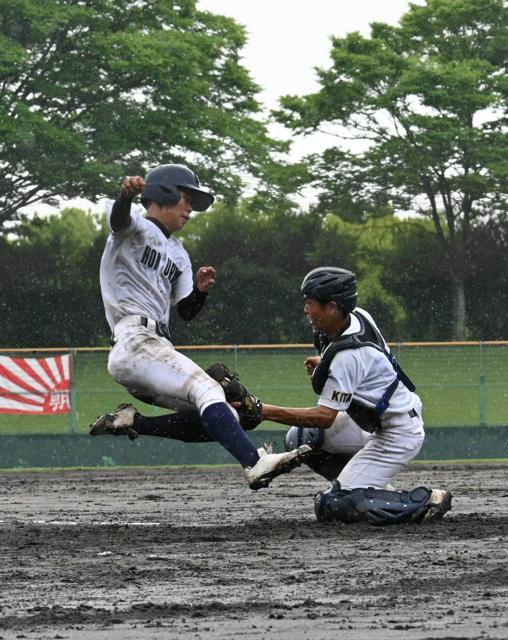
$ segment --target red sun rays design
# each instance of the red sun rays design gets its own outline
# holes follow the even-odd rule
[[[30,358],[13,358],[5,356],[0,356],[0,413],[25,414],[57,414],[70,412],[71,366],[71,358],[69,354],[40,359]]]

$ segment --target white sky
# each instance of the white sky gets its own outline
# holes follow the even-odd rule
[[[375,22],[398,23],[402,15],[408,11],[410,2],[405,0],[273,0],[198,0],[197,5],[201,10],[207,10],[213,13],[231,16],[247,29],[247,43],[243,50],[242,64],[250,71],[253,78],[262,90],[258,98],[269,109],[278,108],[278,98],[284,95],[305,95],[319,90],[315,68],[328,68],[330,64],[331,36],[343,37],[350,32],[357,31],[366,36],[370,36],[370,23]],[[307,154],[321,151],[332,144],[337,144],[337,139],[320,133],[292,138],[290,160],[296,160]],[[281,125],[273,124],[269,126],[271,135],[276,138],[288,139],[292,134]],[[304,208],[315,198],[314,189],[306,189],[297,200]],[[413,0],[413,4],[422,4],[424,0]],[[353,142],[349,146],[355,149],[358,145]]]
[[[303,95],[317,90],[315,67],[329,67],[330,39],[332,35],[342,37],[354,30],[368,36],[370,22],[380,21],[395,24],[408,9],[410,3],[406,0],[281,0],[198,0],[198,8],[214,13],[230,16],[247,28],[248,41],[243,51],[242,64],[249,70],[256,83],[262,88],[259,99],[268,109],[277,108],[279,96],[290,94]],[[327,142],[324,136],[316,135],[310,138],[294,140],[292,158],[296,159],[305,154],[325,148]],[[99,211],[103,210],[103,204],[94,205],[85,200],[77,199],[64,204]],[[281,126],[273,125],[270,131],[274,137],[287,137],[288,133]],[[53,208],[38,204],[25,211],[50,212]],[[421,4],[424,0],[413,0],[414,4]]]
[[[331,35],[342,37],[353,30],[369,36],[371,22],[385,22],[395,24],[408,9],[410,3],[406,0],[219,0],[198,0],[197,5],[200,9],[232,17],[247,28],[248,41],[244,50],[243,65],[250,70],[255,81],[264,89],[260,97],[269,108],[276,108],[278,96],[289,94],[304,94],[314,92],[317,88],[314,67],[329,67],[330,39]],[[413,0],[413,4],[421,4],[423,0]]]

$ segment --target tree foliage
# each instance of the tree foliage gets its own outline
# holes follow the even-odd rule
[[[200,319],[199,340],[206,343],[215,342],[220,335],[227,342],[290,342],[309,339],[308,323],[304,321],[302,310],[303,306],[299,285],[309,267],[308,257],[320,228],[320,220],[316,215],[302,216],[289,211],[270,212],[258,210],[258,203],[256,199],[243,201],[236,208],[216,207],[212,213],[197,216],[181,235],[196,267],[203,264],[213,264],[218,270],[218,280],[207,304],[207,308]],[[196,340],[196,326],[191,323],[187,326],[177,321],[177,338],[190,342]]]
[[[349,268],[358,274],[359,304],[372,313],[388,340],[448,340],[453,335],[450,314],[453,301],[441,248],[430,221],[413,219],[401,220],[393,216],[352,223],[332,214],[323,217],[316,214],[298,215],[292,212],[262,212],[256,199],[239,202],[238,207],[217,206],[212,213],[197,214],[179,234],[191,256],[194,266],[214,264],[219,278],[199,316],[186,323],[173,312],[172,330],[176,344],[309,343],[312,332],[304,315],[300,286],[305,273],[324,263]],[[108,231],[104,219],[75,209],[65,209],[58,215],[21,224],[17,238],[0,237],[0,347],[94,346],[109,345],[109,330],[104,315],[99,286],[99,266]],[[508,298],[505,284],[508,249],[508,225],[492,220],[478,228],[469,258],[471,275],[466,284],[470,299],[471,339],[505,339]]]
[[[98,268],[107,233],[105,225],[98,225],[95,217],[76,209],[65,209],[58,215],[47,218],[36,218],[21,225],[17,231],[17,238],[9,243],[5,241],[0,251],[0,270],[2,274],[0,289],[0,323],[2,327],[2,345],[7,346],[69,346],[106,344],[107,333],[98,280]]]
[[[327,131],[341,138],[363,141],[363,151],[350,151],[344,142],[311,159],[314,184],[322,188],[321,205],[330,210],[348,210],[358,217],[373,214],[387,207],[418,212],[430,218],[445,262],[453,296],[454,336],[462,339],[465,334],[465,285],[470,276],[469,255],[476,226],[487,217],[505,219],[507,210],[508,176],[508,75],[508,7],[503,0],[428,0],[422,5],[412,4],[398,26],[373,22],[369,38],[353,32],[342,38],[332,38],[331,68],[318,71],[320,88],[317,93],[301,97],[284,97],[278,115],[279,120],[297,132]]]
[[[0,0],[0,231],[5,221],[17,219],[19,208],[40,201],[54,203],[55,196],[96,198],[113,192],[121,176],[145,172],[147,168],[163,162],[188,162],[197,170],[202,180],[217,190],[226,201],[235,201],[241,191],[242,176],[256,176],[263,180],[273,162],[269,153],[282,147],[269,138],[256,97],[259,89],[240,62],[240,52],[246,40],[245,30],[232,19],[196,9],[196,0],[123,0]]]

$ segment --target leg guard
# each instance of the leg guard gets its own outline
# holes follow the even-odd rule
[[[346,523],[365,521],[375,525],[381,525],[396,524],[406,522],[420,522],[430,508],[429,501],[432,491],[424,487],[419,487],[409,492],[405,491],[391,491],[369,488],[359,488],[351,490],[342,490],[338,481],[334,481],[328,490],[317,494],[315,498],[315,512],[318,522],[340,521]]]
[[[335,480],[344,467],[349,461],[354,454],[342,453],[331,453],[326,451],[320,450],[324,437],[324,430],[316,427],[291,427],[286,434],[285,443],[286,451],[290,451],[304,444],[310,445],[313,450],[309,457],[305,462],[309,468],[329,481]]]
[[[287,452],[297,448],[302,445],[305,444],[309,445],[313,450],[319,450],[323,442],[324,430],[316,427],[299,427],[293,426],[288,431],[285,438],[285,447]]]

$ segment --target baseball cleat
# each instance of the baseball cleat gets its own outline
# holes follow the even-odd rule
[[[288,473],[307,459],[312,452],[310,445],[303,445],[289,452],[276,454],[270,453],[264,453],[253,467],[248,467],[244,469],[246,478],[250,488],[256,490],[267,487],[274,478],[284,473]]]
[[[271,443],[264,443],[262,446],[257,449],[258,454],[260,458],[268,454],[272,454],[273,452],[273,447]]]
[[[120,404],[114,412],[101,415],[97,419],[90,427],[89,434],[93,436],[110,434],[113,435],[127,435],[132,440],[138,437],[138,433],[133,428],[135,415],[139,414],[137,410],[132,404]]]
[[[427,504],[428,509],[422,519],[422,522],[433,520],[437,520],[443,518],[444,514],[451,509],[452,503],[452,496],[451,492],[437,489],[433,489]]]

